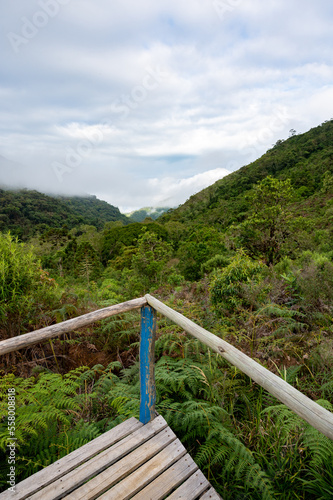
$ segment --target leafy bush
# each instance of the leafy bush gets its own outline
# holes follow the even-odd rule
[[[209,273],[218,268],[223,268],[227,266],[230,262],[230,258],[225,255],[218,254],[213,257],[201,265],[201,269],[202,273]]]
[[[304,252],[299,262],[303,267],[297,275],[297,285],[299,289],[308,310],[318,310],[326,307],[328,310],[332,310],[333,304],[333,263],[324,255],[316,253]]]
[[[217,310],[233,312],[238,308],[252,305],[245,291],[246,287],[255,287],[262,281],[265,270],[265,266],[262,262],[254,261],[242,252],[244,251],[239,251],[227,267],[221,270],[217,270],[213,275],[210,287],[210,296],[211,302]]]
[[[96,300],[98,305],[106,307],[110,305],[115,304],[122,302],[122,298],[120,294],[120,289],[119,282],[111,278],[107,278],[102,281],[96,292]]]
[[[19,335],[26,324],[30,321],[37,322],[39,313],[51,305],[55,298],[56,284],[54,280],[48,277],[48,274],[41,269],[39,261],[34,254],[31,248],[22,243],[19,243],[17,238],[13,237],[9,234],[4,234],[0,233],[0,317],[2,328],[0,329],[5,337]]]

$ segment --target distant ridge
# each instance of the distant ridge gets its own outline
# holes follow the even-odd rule
[[[158,218],[170,209],[170,207],[145,207],[125,214],[126,216],[131,218],[133,221],[138,222],[142,222],[148,217],[154,220],[158,219]]]
[[[69,229],[84,224],[95,226],[99,230],[103,228],[105,223],[119,221],[124,224],[128,224],[132,221],[120,212],[118,208],[91,195],[83,196],[72,196],[68,197],[60,196],[50,196],[37,191],[24,189],[18,190],[9,190],[0,187],[0,231],[10,231],[21,238],[26,239],[36,233],[45,231],[50,228],[61,228],[64,226]]]

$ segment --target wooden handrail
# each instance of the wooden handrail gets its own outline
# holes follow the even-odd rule
[[[309,398],[279,377],[271,372],[231,345],[210,332],[199,326],[181,314],[175,311],[147,293],[145,297],[149,305],[181,327],[186,331],[216,352],[252,379],[318,430],[328,437],[333,440],[333,414]]]
[[[94,311],[60,323],[53,325],[18,336],[4,340],[0,342],[0,355],[15,351],[31,345],[60,335],[103,319],[122,313],[127,312],[131,310],[140,308],[147,303],[146,299],[142,297]]]
[[[148,294],[143,297],[135,299],[92,312],[48,327],[0,342],[0,355],[11,352],[90,324],[108,317],[135,309],[141,308],[140,370],[141,397],[140,408],[140,420],[145,423],[154,418],[155,410],[154,347],[156,324],[156,311],[168,318],[181,327],[187,332],[208,346],[256,382],[301,417],[333,441],[333,414],[306,396],[279,377],[268,370],[233,346],[201,327],[152,296]]]

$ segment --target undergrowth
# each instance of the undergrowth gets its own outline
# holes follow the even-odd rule
[[[235,368],[230,368],[220,356],[213,354],[195,339],[190,339],[181,332],[174,331],[159,337],[156,343],[157,360],[155,370],[157,392],[156,411],[163,416],[216,489],[226,499],[324,499],[333,498],[332,481],[333,443],[291,412]],[[118,361],[107,366],[97,365],[90,369],[85,367],[61,375],[43,371],[28,379],[14,378],[13,374],[5,376],[1,391],[0,414],[5,415],[7,388],[14,387],[17,395],[18,481],[60,458],[131,416],[138,418],[140,401],[139,368],[137,362],[124,370]],[[7,432],[7,419],[3,416],[0,426],[0,445],[5,455]],[[298,375],[292,372],[285,374],[292,383]],[[0,469],[3,473],[7,466],[4,455],[1,461]],[[333,405],[321,399],[320,404],[331,410]]]

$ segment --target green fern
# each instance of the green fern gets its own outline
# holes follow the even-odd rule
[[[7,417],[7,393],[9,388],[15,388],[16,402],[16,445],[19,450],[17,457],[17,481],[21,480],[62,457],[94,438],[102,431],[99,422],[87,423],[79,416],[84,412],[87,401],[86,394],[83,389],[89,373],[94,371],[82,367],[63,375],[41,372],[37,378],[31,377],[27,379],[15,378],[13,374],[5,376],[0,391],[0,413],[3,417],[0,423],[0,448],[5,451],[8,440]],[[5,470],[6,462],[5,458],[0,463],[0,471]],[[1,481],[0,485],[4,486],[6,481]]]
[[[95,423],[88,423],[80,420],[73,429],[69,429],[63,428],[60,432],[56,422],[50,422],[46,430],[34,439],[30,440],[29,444],[21,448],[19,457],[18,468],[21,479],[28,477],[42,468],[56,461],[70,453],[81,446],[89,442],[100,434],[100,430]]]
[[[80,385],[79,378],[83,368],[74,371],[69,374],[62,376],[58,374],[47,373],[43,373],[36,379],[33,377],[26,379],[16,379],[11,375],[4,377],[4,384],[1,391],[2,401],[0,404],[0,411],[2,415],[6,415],[6,405],[5,392],[9,384],[15,389],[17,413],[16,416],[16,431],[17,445],[20,446],[30,440],[33,436],[37,437],[44,430],[48,428],[51,422],[56,422],[61,426],[70,426],[71,417],[80,407],[79,403],[74,396],[75,396]],[[3,422],[0,427],[0,448],[5,449],[6,445],[7,433],[6,426],[7,422]]]
[[[297,474],[299,482],[303,485],[304,491],[312,495],[317,499],[329,499],[333,498],[333,443],[332,441],[295,414],[284,405],[277,405],[266,409],[261,413],[270,415],[274,422],[279,433],[281,441],[285,443],[291,440],[295,443],[295,448],[301,450],[302,454],[305,458],[303,465],[303,471],[299,470]],[[331,412],[333,409],[333,405],[327,401],[323,400],[316,401]]]
[[[322,391],[323,396],[326,398],[330,397],[331,400],[333,400],[333,375],[331,379],[331,380],[322,385],[321,389]]]
[[[204,465],[209,463],[211,468],[218,464],[220,470],[219,477],[222,483],[232,474],[236,480],[244,485],[244,490],[248,493],[260,492],[260,498],[270,500],[275,498],[273,486],[269,478],[265,472],[255,460],[254,456],[246,446],[230,432],[229,432],[220,425],[215,428],[209,435],[206,443],[202,446],[195,458],[196,461],[201,468],[208,468]]]

